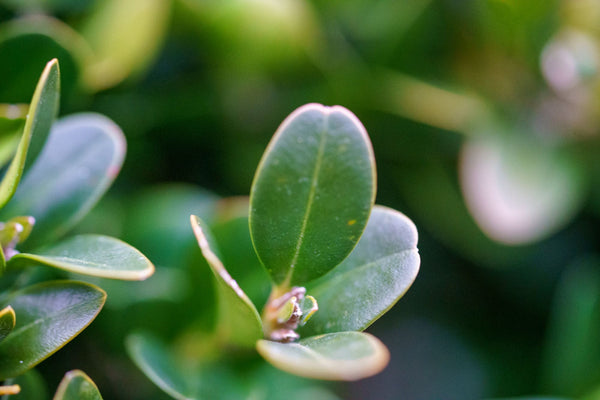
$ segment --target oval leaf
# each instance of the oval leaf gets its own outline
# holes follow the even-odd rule
[[[82,34],[94,51],[94,56],[86,67],[84,78],[85,83],[93,90],[105,89],[119,83],[130,75],[141,72],[152,62],[162,43],[169,21],[170,1],[160,0],[130,0],[126,2],[119,0],[107,0],[98,3],[95,12],[91,13],[82,30]]]
[[[83,371],[78,370],[74,370],[66,373],[59,386],[53,400],[102,400],[102,397],[96,385]]]
[[[357,246],[343,262],[329,273],[307,287],[307,292],[317,300],[319,309],[300,332],[301,335],[345,331],[361,331],[365,329],[388,310],[404,295],[415,279],[419,270],[420,260],[417,247],[418,234],[413,222],[400,212],[384,207],[376,206],[373,210],[366,229]]]
[[[7,338],[0,343],[0,380],[16,376],[35,366],[61,348],[88,326],[97,315],[105,302],[106,296],[102,290],[92,285],[80,282],[68,281],[55,281],[36,285],[14,293],[7,302],[14,308],[15,312],[19,316],[15,328]]]
[[[192,387],[185,372],[181,370],[180,364],[173,359],[163,343],[152,336],[147,334],[138,333],[128,336],[126,343],[126,348],[129,355],[133,361],[153,383],[166,393],[172,397],[179,400],[189,400],[194,398]]]
[[[343,260],[356,245],[365,227],[373,204],[375,192],[375,172],[373,152],[366,131],[358,119],[347,109],[337,106],[331,108],[315,104],[309,104],[294,111],[282,124],[271,141],[258,167],[251,190],[250,223],[252,238],[257,254],[277,284],[301,285],[324,274]]]
[[[209,244],[207,237],[208,230],[197,216],[191,215],[191,221],[192,227],[203,255],[208,263],[217,281],[218,311],[218,329],[217,336],[226,344],[231,344],[244,347],[254,347],[256,343],[263,335],[261,319],[254,305],[236,282],[229,274],[222,263]]]
[[[8,264],[10,268],[33,264],[39,264],[58,268],[72,272],[106,278],[129,280],[142,280],[151,276],[154,271],[154,266],[143,254],[131,246],[117,239],[105,236],[88,234],[89,235],[79,235],[69,238],[51,246],[45,247],[35,254],[25,253],[17,254],[10,259]]]
[[[261,340],[257,344],[257,350],[265,359],[276,367],[293,374],[315,379],[352,381],[368,377],[376,374],[383,370],[389,361],[389,352],[383,343],[373,336],[362,332],[339,332],[307,338],[297,343],[283,343]]]
[[[87,213],[105,192],[117,175],[123,162],[126,146],[125,139],[119,127],[106,117],[96,114],[86,113],[71,116],[60,120],[56,123],[40,156],[19,187],[13,199],[2,211],[1,216],[5,219],[15,215],[30,215],[36,219],[36,225],[25,245],[29,248],[42,244],[50,238],[54,239],[64,234]]]
[[[39,80],[30,104],[28,116],[25,123],[21,139],[18,146],[17,151],[5,175],[0,183],[0,209],[13,197],[24,172],[29,168],[40,152],[45,143],[52,124],[58,112],[60,91],[60,79],[58,61],[54,59],[46,65]]]
[[[14,310],[9,306],[8,306],[1,310],[0,311],[0,342],[14,329],[16,318]]]

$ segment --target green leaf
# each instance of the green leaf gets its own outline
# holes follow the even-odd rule
[[[197,216],[191,215],[191,221],[192,227],[203,255],[208,263],[217,282],[218,310],[218,320],[217,335],[224,344],[231,344],[243,347],[254,347],[256,342],[263,336],[262,324],[261,319],[254,305],[236,282],[231,277],[209,243],[208,230]]]
[[[265,359],[276,367],[293,374],[316,379],[353,381],[374,375],[382,371],[389,362],[389,352],[383,343],[373,336],[362,332],[339,332],[307,338],[297,343],[282,343],[264,340],[260,340],[257,344],[257,350]]]
[[[166,0],[129,0],[125,2],[118,0],[108,0],[97,3],[96,9],[91,13],[82,30],[82,34],[94,51],[94,56],[86,66],[84,80],[89,87],[95,90],[101,90],[112,86],[120,82],[132,74],[140,73],[151,64],[161,45],[168,26],[171,2]]]
[[[126,348],[129,356],[133,361],[153,383],[166,393],[172,397],[179,400],[187,400],[194,399],[192,386],[185,371],[181,369],[181,364],[174,360],[163,343],[151,335],[147,334],[137,333],[127,337],[126,344]]]
[[[102,397],[95,383],[81,370],[74,370],[66,373],[66,374],[60,383],[53,400],[102,400]]]
[[[250,223],[252,238],[257,254],[277,284],[290,285],[301,285],[324,274],[342,261],[356,245],[365,227],[373,204],[375,193],[375,170],[373,153],[367,133],[358,119],[347,109],[337,106],[331,108],[316,104],[308,104],[294,111],[280,126],[265,152],[257,170],[251,190],[250,213]]]
[[[60,89],[60,77],[57,59],[53,59],[46,66],[42,73],[31,101],[28,116],[24,126],[23,133],[15,155],[7,171],[0,184],[0,209],[4,206],[14,195],[22,176],[36,158],[44,145],[52,124],[58,112]]]
[[[600,334],[600,260],[597,256],[577,263],[566,270],[559,282],[553,304],[551,316],[547,330],[547,340],[542,371],[542,387],[545,392],[579,398],[594,385],[600,381],[600,372],[597,367],[600,360],[600,344],[597,339]]]
[[[57,351],[87,327],[97,315],[105,302],[106,296],[102,290],[92,285],[73,281],[54,281],[49,283],[38,284],[14,293],[7,301],[13,308],[18,316],[15,328],[7,338],[0,343],[0,380],[2,380],[19,375],[36,365]]]
[[[31,264],[45,265],[77,273],[107,278],[127,280],[142,280],[151,276],[154,271],[154,266],[143,254],[129,245],[115,238],[99,235],[88,234],[75,236],[39,250],[35,254],[27,253],[16,254],[8,262],[10,269]]]
[[[54,126],[42,153],[19,187],[13,199],[0,213],[1,218],[6,219],[15,215],[30,215],[36,219],[36,225],[25,245],[29,248],[41,245],[50,239],[54,240],[64,234],[87,213],[105,192],[118,174],[124,158],[126,144],[120,128],[106,117],[97,114],[85,113],[71,116],[60,120]]]
[[[32,93],[41,71],[49,60],[56,58],[60,62],[61,79],[60,83],[61,103],[65,104],[80,82],[80,65],[89,57],[90,49],[81,36],[68,25],[58,19],[48,16],[38,10],[34,15],[29,15],[22,18],[14,18],[0,25],[0,57],[3,61],[0,65],[0,76],[11,78],[4,79],[0,89],[0,99],[5,102],[16,103],[29,102]]]
[[[416,245],[418,238],[416,227],[404,214],[385,207],[375,206],[366,229],[354,251],[336,268],[307,287],[307,292],[317,299],[319,309],[301,331],[301,335],[345,331],[361,331],[365,329],[388,310],[404,295],[415,279],[419,270],[420,259]]]
[[[207,191],[192,185],[177,183],[155,185],[145,190],[131,199],[125,218],[123,238],[130,243],[140,249],[159,266],[177,267],[185,264],[185,259],[189,248],[197,248],[194,237],[190,235],[189,226],[189,218],[191,214],[198,215],[210,224],[212,216],[216,214],[216,205],[218,197]]]
[[[45,382],[40,373],[33,369],[15,378],[9,379],[4,382],[5,385],[18,385],[21,389],[18,395],[7,395],[0,397],[0,400],[46,400],[49,398]]]
[[[0,310],[0,342],[6,338],[10,332],[14,329],[15,325],[16,318],[14,310],[9,306],[8,306]]]

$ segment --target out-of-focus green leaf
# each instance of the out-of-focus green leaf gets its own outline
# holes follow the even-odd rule
[[[217,284],[218,308],[218,318],[217,335],[224,345],[230,344],[245,347],[254,347],[256,343],[263,335],[261,319],[254,305],[236,282],[231,277],[214,251],[212,241],[208,236],[208,230],[197,216],[191,215],[191,221],[192,227],[203,255],[207,261],[215,277]]]
[[[75,12],[80,12],[89,7],[93,0],[2,0],[1,3],[10,7],[23,13],[39,12],[43,11],[50,12],[64,11]]]
[[[55,58],[59,60],[61,72],[61,95],[64,105],[64,100],[69,98],[78,83],[80,65],[89,57],[90,49],[81,36],[66,24],[59,20],[39,13],[34,15],[15,19],[0,25],[0,57],[3,61],[0,65],[0,75],[11,78],[4,80],[0,90],[0,101],[4,102],[19,103],[28,102],[41,70],[48,61]]]
[[[257,344],[257,350],[265,359],[278,368],[290,373],[314,379],[352,381],[368,377],[381,372],[389,362],[389,352],[383,343],[373,336],[362,332],[338,332],[308,338],[296,343],[282,343],[265,340],[260,340]]]
[[[266,303],[272,284],[268,274],[258,258],[253,246],[248,227],[248,221],[249,205],[247,197],[223,198],[218,204],[218,212],[216,221],[210,224],[211,231],[219,247],[221,259],[230,274],[244,289],[248,296],[257,307]]]
[[[458,185],[452,181],[450,174],[438,161],[426,161],[424,165],[413,169],[406,175],[402,175],[398,182],[401,191],[411,209],[425,226],[440,240],[452,249],[482,265],[499,268],[514,265],[517,261],[527,257],[531,252],[532,248],[522,247],[515,248],[500,244],[490,239],[482,233],[469,214],[460,195]]]
[[[171,1],[167,0],[131,0],[124,2],[117,0],[103,0],[96,3],[96,7],[82,28],[81,32],[94,51],[94,57],[85,69],[84,80],[88,87],[94,90],[105,89],[117,84],[129,76],[143,71],[152,62],[164,39],[169,20]]]
[[[130,243],[140,249],[159,266],[174,267],[182,265],[191,245],[196,248],[195,239],[189,229],[189,216],[193,214],[198,216],[210,224],[216,211],[217,196],[196,186],[177,183],[170,183],[153,186],[132,197],[125,219],[123,238]]]
[[[416,245],[418,238],[417,230],[412,221],[402,214],[386,207],[376,206],[373,210],[366,229],[357,246],[349,256],[337,267],[307,287],[307,293],[315,297],[320,308],[300,332],[302,336],[323,333],[345,331],[362,331],[392,307],[411,285],[419,271],[420,259]]]
[[[40,152],[45,143],[53,121],[58,113],[60,90],[60,77],[57,59],[53,59],[46,66],[42,73],[31,101],[29,112],[16,153],[7,171],[0,184],[0,209],[12,198],[23,175],[29,168]]]
[[[66,373],[59,386],[52,400],[102,400],[102,397],[95,383],[81,370],[74,370]]]
[[[519,137],[507,137],[500,135],[480,135],[467,142],[462,149],[460,169],[461,187],[468,208],[481,229],[491,238],[505,244],[514,245],[531,243],[546,237],[566,224],[579,209],[585,197],[585,181],[581,167],[571,158],[555,149],[538,142],[532,143]]]
[[[15,326],[15,322],[16,318],[14,310],[9,306],[8,306],[1,310],[0,311],[0,342],[5,339],[8,334],[13,330]]]
[[[33,369],[19,376],[18,377],[6,380],[4,384],[19,385],[21,389],[18,395],[7,395],[0,397],[0,400],[47,400],[49,397],[45,382],[40,373]]]
[[[29,215],[35,217],[36,225],[24,246],[29,249],[55,239],[63,235],[88,212],[104,193],[116,177],[122,164],[126,148],[125,139],[119,127],[106,117],[97,114],[83,113],[64,118],[56,123],[40,156],[20,185],[14,197],[0,213],[1,217],[6,218],[16,215]]]
[[[55,281],[48,283],[38,284],[14,293],[5,303],[12,306],[18,316],[15,328],[8,337],[0,343],[0,380],[20,375],[48,357],[61,348],[88,326],[97,315],[105,301],[105,293],[97,287],[84,283],[72,281]]]
[[[77,273],[107,278],[127,280],[143,280],[151,276],[154,271],[154,266],[140,251],[117,239],[105,236],[88,234],[75,236],[43,248],[34,254],[28,253],[20,253],[12,257],[9,261],[9,268],[15,268],[32,264],[45,265]]]
[[[294,111],[280,126],[264,154],[256,173],[251,191],[250,210],[251,235],[257,254],[277,284],[301,285],[324,274],[344,259],[356,245],[366,225],[375,196],[375,173],[374,158],[370,142],[364,127],[352,113],[343,107],[326,107],[316,104],[308,104]]]
[[[18,146],[26,120],[27,112],[30,105],[18,104],[0,104],[0,165],[3,165],[9,161],[13,156]]]
[[[188,400],[195,399],[193,391],[193,386],[189,380],[190,376],[189,371],[183,370],[178,362],[174,360],[162,342],[148,334],[137,333],[128,336],[126,343],[127,352],[136,365],[141,369],[148,378],[162,390],[174,398],[180,400]]]
[[[547,343],[543,368],[542,382],[544,391],[566,396],[580,397],[600,380],[600,372],[596,367],[600,361],[600,344],[597,339],[600,334],[600,272],[598,268],[600,264],[599,259],[589,259],[579,264],[576,264],[566,271],[560,282],[555,296],[551,318],[549,325]]]

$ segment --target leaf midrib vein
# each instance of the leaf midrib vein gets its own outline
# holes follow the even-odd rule
[[[323,126],[314,170],[313,170],[311,187],[308,195],[306,211],[303,217],[302,225],[299,234],[298,240],[295,248],[295,252],[290,264],[290,270],[287,277],[286,282],[290,282],[296,266],[303,243],[308,220],[310,216],[318,183],[319,174],[324,156],[324,152],[327,139],[328,114],[326,114],[323,122]]]

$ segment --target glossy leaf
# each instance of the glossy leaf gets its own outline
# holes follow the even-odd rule
[[[81,274],[107,278],[129,280],[142,280],[151,276],[154,271],[154,266],[143,254],[129,245],[117,239],[105,236],[88,234],[75,236],[39,250],[35,254],[27,253],[21,253],[14,256],[9,260],[9,267],[14,268],[31,264],[45,265]]]
[[[345,331],[361,331],[365,329],[394,305],[404,294],[412,284],[419,270],[420,259],[416,245],[418,238],[417,230],[412,221],[402,214],[386,207],[376,206],[373,210],[366,229],[356,248],[339,266],[307,287],[307,293],[316,298],[320,308],[301,331],[301,335]]]
[[[168,25],[170,10],[170,1],[164,0],[131,0],[124,2],[117,0],[106,0],[97,4],[95,11],[91,13],[82,30],[82,34],[88,42],[94,51],[94,57],[86,67],[84,78],[85,83],[91,88],[97,90],[108,88],[120,82],[132,74],[138,73],[145,69],[153,60],[162,43]]]
[[[343,260],[356,245],[365,227],[373,204],[375,192],[375,171],[373,153],[367,133],[358,119],[347,109],[337,106],[330,108],[315,104],[309,104],[294,111],[280,126],[264,154],[256,173],[251,191],[250,224],[253,243],[259,257],[277,284],[301,285],[324,274]]]
[[[239,286],[236,281],[232,279],[213,249],[214,245],[210,243],[211,239],[206,235],[208,231],[201,220],[197,217],[192,215],[191,220],[192,227],[203,255],[208,263],[215,277],[217,284],[218,308],[218,321],[217,334],[224,344],[231,344],[244,347],[254,347],[257,340],[263,336],[261,319],[254,305]]]
[[[78,370],[74,370],[66,373],[66,374],[60,383],[53,400],[102,400],[102,397],[96,385],[83,371]]]
[[[0,343],[0,380],[2,380],[19,375],[38,364],[61,348],[88,326],[97,315],[105,301],[106,295],[101,289],[88,284],[72,281],[54,281],[49,283],[38,284],[14,293],[7,301],[13,308],[18,316],[15,328],[7,338]]]
[[[40,152],[45,143],[53,121],[58,112],[60,89],[60,79],[58,62],[55,58],[47,64],[39,80],[30,104],[29,112],[16,153],[5,175],[0,183],[0,209],[13,197],[24,172],[29,168]]]
[[[128,336],[126,343],[126,348],[130,357],[149,379],[161,389],[172,397],[179,400],[187,400],[194,399],[192,386],[185,371],[180,368],[180,363],[174,360],[162,342],[150,335],[138,333]]]
[[[19,187],[13,199],[1,212],[0,216],[6,218],[16,215],[30,215],[36,219],[36,225],[31,235],[25,244],[29,249],[61,236],[83,217],[105,192],[118,174],[124,158],[126,144],[120,128],[107,118],[97,114],[85,113],[71,116],[60,120],[54,126],[42,153]]]
[[[14,310],[9,306],[8,306],[1,310],[0,311],[0,342],[6,338],[10,332],[14,329],[16,318]]]
[[[261,340],[257,344],[257,350],[265,359],[278,368],[290,373],[314,379],[352,381],[368,377],[376,374],[383,370],[389,361],[389,352],[383,343],[370,334],[359,332],[340,332],[311,337],[296,343],[283,343]]]

